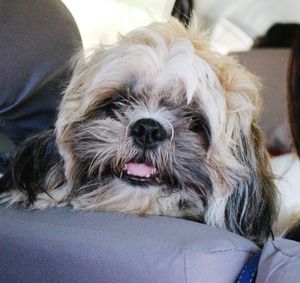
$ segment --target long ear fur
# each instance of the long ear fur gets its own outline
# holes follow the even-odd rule
[[[271,228],[277,215],[277,196],[262,133],[256,125],[261,107],[261,102],[259,93],[260,87],[260,80],[241,66],[232,57],[210,56],[206,59],[213,65],[223,88],[226,101],[226,117],[224,137],[218,141],[218,146],[212,151],[211,158],[220,175],[219,187],[206,213],[206,223],[224,228],[253,240],[260,245],[272,234]]]
[[[264,243],[267,238],[272,234],[272,226],[277,216],[277,202],[276,189],[274,184],[269,162],[265,148],[262,134],[255,124],[251,124],[251,135],[249,140],[243,133],[242,136],[243,142],[241,146],[235,153],[237,159],[249,170],[248,175],[237,187],[229,197],[226,205],[225,214],[225,224],[228,230],[235,232],[260,244]]]
[[[3,191],[16,190],[21,190],[27,194],[27,202],[24,206],[28,206],[34,202],[38,193],[43,192],[48,193],[52,189],[59,186],[64,182],[63,167],[63,161],[58,153],[55,141],[54,130],[49,130],[30,138],[25,141],[17,148],[13,157],[12,157],[10,169],[1,179],[1,188]]]

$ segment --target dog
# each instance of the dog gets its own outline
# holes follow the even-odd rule
[[[211,49],[207,35],[194,28],[187,29],[175,19],[165,23],[153,23],[146,27],[136,29],[121,37],[115,45],[100,47],[86,57],[82,55],[77,58],[72,77],[62,97],[55,129],[47,131],[24,142],[17,150],[11,162],[11,168],[1,179],[1,201],[8,204],[21,203],[27,208],[34,209],[71,205],[75,210],[100,211],[117,211],[140,216],[153,215],[164,215],[189,219],[231,231],[262,245],[270,237],[278,215],[279,199],[262,134],[257,124],[261,107],[260,80],[237,62],[235,58],[219,54]]]

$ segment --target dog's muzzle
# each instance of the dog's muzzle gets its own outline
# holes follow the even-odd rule
[[[148,118],[144,118],[138,120],[131,126],[129,134],[133,140],[133,144],[144,152],[150,150],[154,150],[158,147],[160,143],[167,139],[167,133],[163,126],[157,121],[153,119]],[[145,184],[151,183],[149,184],[157,183],[157,169],[151,164],[145,160],[138,159],[136,160],[132,160],[124,165],[123,171],[122,178],[128,181],[133,184],[139,184],[140,186],[141,182]]]

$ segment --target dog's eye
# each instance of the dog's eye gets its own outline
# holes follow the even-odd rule
[[[163,97],[163,99],[162,97],[159,101],[159,105],[166,108],[171,109],[175,109],[176,107],[176,105],[169,99]]]
[[[159,100],[159,104],[164,107],[167,107],[171,104],[169,104],[167,99],[166,98],[162,98]]]
[[[101,104],[97,109],[97,114],[98,118],[103,119],[108,117],[112,118],[116,118],[116,111],[118,111],[121,107],[121,102],[119,102],[115,100],[111,100]]]
[[[105,102],[100,104],[93,108],[92,112],[91,110],[87,115],[84,115],[88,118],[95,119],[104,119],[108,117],[115,118],[116,118],[115,112],[118,108],[114,101],[107,101]]]
[[[116,116],[116,112],[122,107],[122,101],[115,96],[113,96],[101,101],[99,105],[95,105],[89,112],[85,114],[85,118],[88,119],[104,119],[109,117],[114,119],[118,116]]]
[[[122,115],[122,110],[126,108],[129,104],[133,102],[137,99],[137,95],[134,93],[130,92],[126,89],[125,91],[121,89],[113,95],[108,98],[100,103],[96,108],[98,118],[103,119],[109,117],[114,119],[117,118],[116,111],[120,115]]]
[[[188,117],[189,121],[189,127],[188,125],[189,130],[197,134],[201,135],[208,149],[211,139],[211,133],[210,129],[209,124],[206,118],[200,115],[192,115]]]

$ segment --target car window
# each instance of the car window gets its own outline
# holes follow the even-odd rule
[[[125,33],[139,26],[143,26],[155,20],[163,20],[168,18],[171,13],[175,0],[149,0],[145,1],[135,0],[83,0],[63,0],[64,3],[72,13],[77,23],[83,40],[84,48],[87,49],[91,48],[99,44],[111,44],[115,42],[119,33]]]

